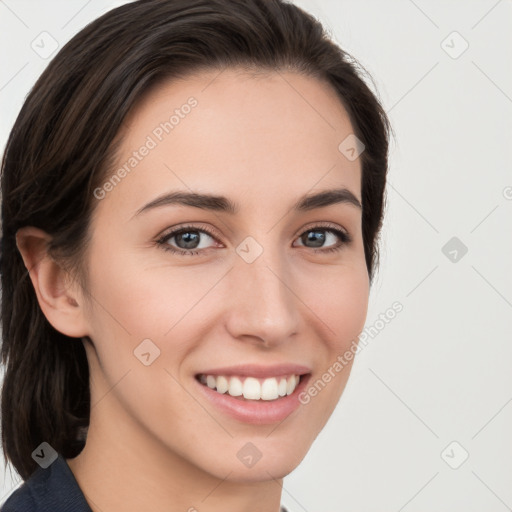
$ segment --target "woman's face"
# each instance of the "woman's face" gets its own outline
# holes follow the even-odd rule
[[[116,454],[129,447],[139,455],[184,463],[222,479],[253,481],[285,476],[297,466],[333,411],[346,384],[352,364],[335,365],[361,333],[366,318],[369,284],[362,239],[361,210],[361,159],[346,157],[346,138],[354,132],[347,114],[331,89],[315,79],[288,72],[249,76],[231,69],[205,73],[171,84],[160,85],[128,116],[123,131],[124,137],[113,171],[95,195],[96,206],[91,227],[93,237],[86,256],[90,275],[85,316],[92,345],[84,338],[91,371],[91,440]],[[329,191],[340,191],[311,201],[306,198]],[[317,392],[308,391],[317,382]]]

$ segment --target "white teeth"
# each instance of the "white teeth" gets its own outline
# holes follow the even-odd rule
[[[261,399],[266,400],[272,400],[277,399],[279,395],[278,392],[278,386],[277,379],[273,378],[263,380],[261,387]]]
[[[229,381],[229,386],[228,393],[232,396],[241,396],[243,392],[243,389],[241,380],[236,377],[231,377]]]
[[[297,380],[296,382],[295,376],[291,376],[287,378],[286,394],[289,395],[295,390]]]
[[[219,393],[224,393],[229,390],[229,385],[228,381],[225,377],[221,376],[218,376],[216,380],[216,388]]]
[[[253,377],[240,378],[232,376],[230,377],[226,376],[200,375],[200,382],[222,394],[227,392],[230,396],[237,397],[242,396],[248,400],[275,400],[293,393],[297,386],[300,380],[300,375],[291,375],[287,377],[260,379]]]
[[[207,383],[207,386],[213,389],[217,388],[216,387],[216,380],[214,376],[208,375],[206,381],[207,379],[206,385]]]
[[[281,378],[279,382],[278,388],[278,392],[279,396],[286,396],[287,392],[287,381],[285,378]]]
[[[258,380],[251,377],[245,379],[243,386],[243,392],[244,398],[248,399],[257,400],[261,398],[261,386]]]

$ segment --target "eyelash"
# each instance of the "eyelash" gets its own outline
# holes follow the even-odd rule
[[[207,250],[207,249],[192,250],[178,249],[174,248],[167,243],[168,240],[179,234],[191,231],[209,234],[207,235],[216,240],[216,235],[209,229],[205,227],[198,228],[197,226],[187,225],[165,234],[156,241],[159,247],[166,251],[182,256],[191,256],[199,254]],[[321,253],[325,254],[339,251],[346,245],[352,243],[352,237],[346,232],[336,228],[329,224],[320,224],[304,231],[300,236],[312,231],[323,231],[333,233],[337,235],[341,241],[338,245],[325,249],[321,249],[309,248],[316,253]]]

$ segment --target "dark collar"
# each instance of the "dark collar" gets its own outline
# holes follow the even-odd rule
[[[56,460],[47,468],[38,467],[34,473],[18,488],[14,491],[1,508],[1,512],[92,512],[74,476],[65,459],[59,454]]]

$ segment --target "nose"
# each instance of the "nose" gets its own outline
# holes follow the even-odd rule
[[[299,308],[302,303],[294,291],[293,276],[283,254],[278,254],[278,251],[265,250],[258,258],[250,263],[238,256],[235,258],[234,267],[227,275],[230,299],[227,314],[226,327],[233,338],[252,342],[263,347],[270,348],[290,341],[299,328],[300,314]]]

